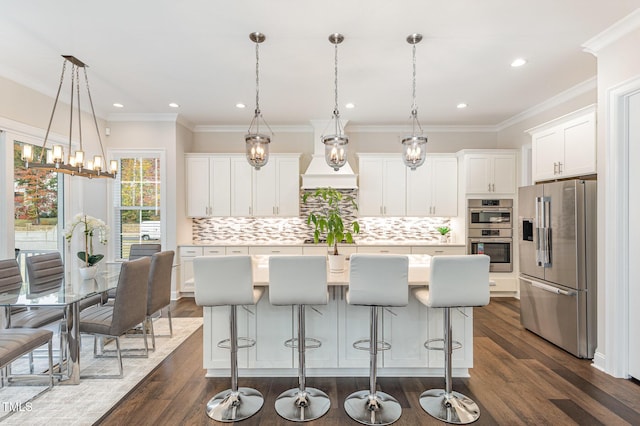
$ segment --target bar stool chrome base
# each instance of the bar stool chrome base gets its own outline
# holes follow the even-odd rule
[[[444,389],[431,389],[422,393],[419,400],[422,408],[430,415],[444,422],[455,424],[467,424],[477,421],[480,415],[480,411],[478,406],[473,400],[458,392],[452,391],[448,396]]]
[[[245,387],[240,387],[236,393],[228,389],[217,394],[207,402],[206,413],[211,419],[222,422],[229,422],[240,421],[250,417],[255,414],[261,409],[264,402],[264,398],[260,392],[254,389]]]
[[[330,399],[326,393],[316,388],[306,387],[303,393],[299,388],[291,389],[284,392],[278,396],[275,402],[275,409],[278,414],[285,419],[296,422],[303,422],[318,419],[328,412],[330,405]]]
[[[347,414],[354,420],[360,423],[368,425],[388,425],[397,421],[401,416],[402,411],[400,403],[392,396],[383,392],[377,392],[373,394],[368,390],[354,392],[345,399],[344,407]]]

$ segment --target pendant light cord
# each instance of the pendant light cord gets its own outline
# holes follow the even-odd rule
[[[338,42],[334,46],[334,92],[335,100],[334,109],[333,113],[335,121],[335,134],[337,135],[341,134],[339,121],[338,98]]]
[[[412,102],[411,113],[412,131],[412,135],[416,135],[416,125],[419,130],[420,134],[422,134],[423,130],[418,120],[417,113],[416,88],[416,46],[415,42],[412,46]]]

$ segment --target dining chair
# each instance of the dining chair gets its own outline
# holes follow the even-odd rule
[[[152,255],[161,251],[161,244],[154,243],[150,244],[131,244],[130,249],[128,260],[133,260],[137,259],[141,257],[151,257]]]
[[[146,320],[152,339],[152,350],[155,350],[155,337],[172,337],[173,333],[170,304],[171,302],[171,278],[174,256],[174,251],[165,251],[152,254],[148,282],[148,292],[147,301]],[[167,314],[169,322],[169,335],[156,336],[153,325],[152,315],[166,307],[167,309]]]
[[[114,339],[116,347],[115,353],[118,363],[119,375],[93,375],[81,376],[81,378],[123,378],[122,352],[119,338],[129,330],[144,322],[146,318],[147,296],[147,288],[151,261],[148,256],[131,261],[125,261],[122,265],[116,290],[116,296],[112,305],[95,306],[80,312],[79,329],[80,333],[94,335],[94,356],[106,356],[96,354],[97,338],[102,337],[110,337]],[[144,349],[140,355],[130,355],[130,357],[148,357],[148,348],[146,332],[146,327],[142,327],[144,342]]]
[[[46,253],[30,256],[26,258],[26,268],[29,285],[29,293],[39,293],[50,290],[59,288],[61,282],[64,278],[64,265],[61,256],[59,252]]]

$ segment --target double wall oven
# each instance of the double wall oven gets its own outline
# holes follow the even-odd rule
[[[513,241],[512,237],[513,231],[513,199],[468,199],[467,254],[484,254],[490,256],[490,272],[511,272],[513,268]]]

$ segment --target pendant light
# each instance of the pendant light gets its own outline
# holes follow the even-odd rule
[[[412,45],[412,61],[413,69],[412,80],[413,78],[412,89],[411,126],[411,135],[402,138],[403,152],[403,160],[406,166],[414,170],[425,162],[426,156],[427,137],[422,135],[423,131],[417,117],[416,90],[416,44],[422,40],[422,34],[412,34],[407,37],[407,42]]]
[[[48,169],[55,172],[90,178],[115,178],[117,171],[117,160],[111,160],[107,171],[105,167],[105,154],[89,88],[86,66],[83,62],[73,56],[63,55],[64,60],[58,89],[43,143],[39,157],[34,162],[34,154],[33,145],[23,144],[22,157],[25,168],[37,168]],[[65,160],[65,153],[62,145],[54,145],[51,149],[47,149],[48,138],[64,80],[67,63],[71,63],[71,92],[69,122],[69,137],[66,161]],[[91,159],[85,160],[85,152],[83,147],[80,99],[80,68],[83,69],[88,99],[101,151]],[[71,148],[74,110],[74,98],[77,103],[78,132],[79,150],[72,154]]]
[[[256,63],[256,104],[254,112],[254,116],[249,127],[248,132],[245,136],[246,148],[246,157],[250,165],[257,170],[267,164],[269,157],[269,145],[271,140],[270,136],[259,132],[261,119],[268,129],[272,137],[273,133],[271,129],[263,118],[259,106],[259,44],[265,41],[266,36],[259,32],[254,32],[249,35],[250,40],[255,43]]]
[[[342,131],[338,107],[338,44],[344,41],[344,36],[338,33],[334,33],[329,36],[329,40],[335,47],[335,64],[334,68],[335,80],[334,88],[335,102],[333,114],[334,126],[334,134],[324,135],[320,138],[325,146],[325,159],[328,165],[336,171],[346,163],[348,138]]]

